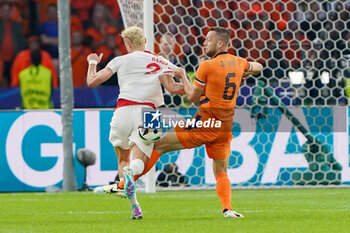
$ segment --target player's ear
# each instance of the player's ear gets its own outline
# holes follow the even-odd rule
[[[223,40],[219,40],[218,42],[218,46],[219,48],[224,47],[225,44]]]

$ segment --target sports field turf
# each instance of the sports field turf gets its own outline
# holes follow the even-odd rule
[[[0,194],[0,233],[15,232],[106,232],[110,233],[115,232],[210,232],[214,233],[229,232],[325,232],[350,232],[350,189],[293,189],[291,190],[234,190],[232,194],[234,207],[237,211],[245,215],[245,219],[224,219],[221,214],[219,201],[215,191],[184,191],[158,192],[154,194],[139,193],[138,197],[144,211],[144,220],[130,220],[129,201],[105,194],[97,194],[84,192],[64,193],[6,193]]]

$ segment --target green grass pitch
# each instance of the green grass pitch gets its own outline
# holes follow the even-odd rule
[[[158,192],[154,194],[139,193],[138,197],[144,212],[144,220],[130,220],[129,202],[125,199],[120,199],[115,196],[104,194],[96,194],[89,192],[57,193],[0,193],[0,233],[19,232],[97,232],[200,232],[210,232],[214,233],[227,232],[294,232],[338,232],[350,232],[350,189],[278,189],[276,190],[232,190],[232,201],[234,209],[245,215],[245,219],[224,219],[220,209],[220,203],[215,191],[176,191]]]

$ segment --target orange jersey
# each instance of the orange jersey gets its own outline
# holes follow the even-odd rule
[[[213,59],[201,63],[197,71],[197,76],[194,81],[194,85],[204,89],[204,94],[200,100],[200,107],[199,112],[195,115],[194,119],[199,120],[203,122],[214,117],[222,122],[221,126],[216,128],[214,127],[182,128],[178,126],[175,129],[176,135],[184,148],[193,148],[205,144],[207,153],[210,159],[223,160],[228,158],[230,154],[230,144],[232,137],[232,124],[237,95],[241,82],[243,73],[252,69],[247,60],[231,55],[226,52],[217,54]]]
[[[231,55],[227,52],[223,52],[218,54],[210,60],[201,63],[197,71],[197,75],[194,81],[194,85],[201,88],[204,88],[204,94],[200,100],[200,109],[204,110],[215,117],[220,120],[230,120],[234,114],[234,108],[236,104],[236,100],[242,78],[243,73],[252,69],[249,63],[245,59]]]

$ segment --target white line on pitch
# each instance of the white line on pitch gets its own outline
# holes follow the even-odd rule
[[[89,211],[85,212],[81,211],[69,211],[67,212],[56,212],[56,214],[73,214],[71,215],[78,214],[95,214],[93,215],[98,214],[111,214],[124,213],[128,213],[131,211],[99,211],[101,212],[97,211]]]

